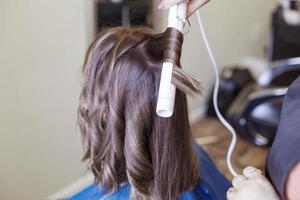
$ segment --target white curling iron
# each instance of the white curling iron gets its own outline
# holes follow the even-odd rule
[[[164,62],[162,68],[159,90],[157,105],[156,110],[157,115],[161,117],[167,118],[172,116],[174,107],[175,96],[176,90],[175,86],[171,83],[173,67],[173,63],[168,62]],[[218,107],[217,102],[219,83],[219,78],[218,73],[219,75],[217,64],[212,52],[205,33],[200,16],[199,11],[197,13],[197,17],[202,35],[204,40],[205,45],[208,51],[208,53],[213,65],[216,77],[216,83],[214,89],[214,107],[221,122],[230,132],[232,135],[232,140],[229,147],[227,154],[227,163],[229,170],[233,176],[237,176],[237,172],[234,169],[231,162],[231,157],[235,147],[237,138],[236,133],[234,129],[224,118],[219,111]],[[187,3],[183,2],[170,8],[168,20],[168,27],[175,28],[181,32],[182,32],[185,23]]]
[[[174,108],[174,105],[176,89],[174,85],[171,82],[172,79],[173,63],[169,62],[164,62],[162,67],[160,83],[157,103],[156,112],[158,116],[162,117],[167,118],[172,116]],[[178,31],[182,32],[185,23],[187,6],[186,2],[182,2],[170,8],[169,12],[168,21],[168,27],[176,28]]]

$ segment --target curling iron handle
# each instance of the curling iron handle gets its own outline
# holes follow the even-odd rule
[[[187,5],[185,2],[182,2],[178,4],[171,7],[169,11],[168,22],[168,27],[170,27],[175,28],[181,32],[183,31],[183,29],[185,22],[186,17]]]

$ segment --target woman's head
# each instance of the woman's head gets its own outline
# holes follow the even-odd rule
[[[185,73],[179,67],[180,48],[182,43],[182,35],[174,29],[169,29],[163,34],[154,34],[149,30],[144,28],[132,29],[119,27],[104,30],[89,48],[83,70],[84,83],[80,98],[80,102],[78,110],[78,122],[81,129],[83,142],[85,149],[84,159],[90,160],[90,166],[98,183],[104,186],[111,192],[117,189],[121,183],[129,182],[131,186],[131,197],[137,199],[174,199],[194,186],[199,176],[197,157],[192,147],[192,142],[187,110],[186,94],[200,93],[200,84]],[[177,89],[175,100],[174,115],[170,118],[162,118],[156,115],[155,110],[158,93],[161,69],[163,60],[171,61],[178,66],[173,69],[173,82]],[[165,52],[166,48],[170,50]]]

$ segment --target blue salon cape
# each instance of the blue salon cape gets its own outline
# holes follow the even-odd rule
[[[192,191],[187,192],[182,194],[179,198],[181,200],[221,200],[226,199],[226,192],[231,186],[227,179],[221,174],[210,159],[208,155],[204,152],[200,146],[195,144],[195,148],[198,156],[199,156],[199,164],[201,173],[200,177],[201,177],[197,184]],[[130,195],[130,185],[128,184],[119,188],[116,192],[108,196],[105,196],[105,191],[100,189],[97,185],[93,184],[72,197],[69,199],[71,200],[122,200],[129,199]]]
[[[279,124],[274,142],[270,150],[269,155],[267,161],[267,173],[282,199],[285,199],[284,195],[285,193],[285,183],[288,176],[289,172],[300,160],[300,77],[298,77],[291,85],[288,89],[286,96],[285,96],[281,112],[281,115]]]

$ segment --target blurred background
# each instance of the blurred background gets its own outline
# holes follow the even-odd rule
[[[114,0],[108,1],[102,0],[0,0],[0,135],[0,199],[28,200],[51,199],[62,199],[92,179],[85,164],[81,162],[82,150],[79,132],[76,126],[76,113],[81,83],[81,68],[88,45],[103,27],[120,25],[127,26],[137,26],[146,25],[158,32],[164,31],[167,23],[167,12],[160,12],[156,9],[159,0]],[[266,106],[253,117],[247,106],[253,107],[251,100],[259,95],[244,94],[235,105],[230,105],[250,81],[255,87],[249,91],[254,92],[271,84],[269,70],[274,61],[296,57],[299,52],[283,55],[275,52],[274,13],[280,4],[275,0],[260,0],[242,1],[238,0],[224,1],[210,0],[212,1],[201,9],[202,16],[211,45],[222,71],[223,86],[221,91],[222,111],[238,130],[245,144],[242,148],[252,153],[248,160],[241,164],[250,164],[254,155],[268,152],[263,146],[270,146],[279,115],[280,101],[273,109],[274,102]],[[184,69],[197,77],[203,84],[204,89],[203,96],[189,100],[190,115],[195,137],[199,137],[204,146],[213,143],[221,144],[222,148],[216,150],[207,148],[222,169],[225,174],[224,153],[227,143],[213,135],[218,132],[227,133],[214,119],[214,114],[210,102],[214,77],[212,68],[202,41],[195,16],[190,16],[191,26],[186,34],[183,48],[182,65]],[[288,82],[280,85],[280,99],[284,94],[284,88],[295,78],[288,76]],[[244,127],[248,115],[254,119],[251,128]],[[242,76],[236,75],[235,71],[246,70]],[[240,155],[236,155],[236,160],[241,160],[244,150]],[[233,79],[233,75],[240,78],[245,81]],[[293,30],[297,32],[297,26],[293,24]],[[267,117],[260,113],[270,113]],[[261,122],[262,118],[271,120]],[[260,123],[268,126],[262,128]],[[258,166],[262,165],[264,156]],[[295,35],[289,35],[289,39]],[[298,49],[294,45],[292,49]],[[250,95],[252,99],[247,99]]]

